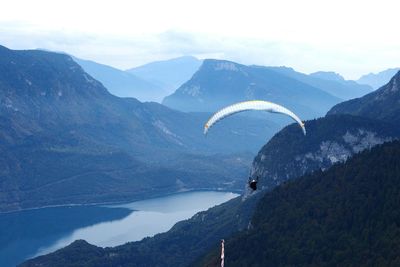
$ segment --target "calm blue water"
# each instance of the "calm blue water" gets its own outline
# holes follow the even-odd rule
[[[158,233],[168,231],[176,222],[189,218],[198,212],[227,201],[238,195],[233,193],[206,191],[208,192],[190,192],[171,195],[164,197],[111,206],[80,206],[47,208],[4,214],[0,214],[0,267],[14,266],[28,258],[52,252],[69,244],[77,239],[84,239],[90,243],[103,247],[120,245],[130,241],[136,241],[148,236],[152,236]]]

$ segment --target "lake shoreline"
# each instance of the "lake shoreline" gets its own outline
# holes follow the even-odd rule
[[[20,209],[8,211],[0,211],[0,216],[4,214],[9,214],[28,211],[44,209],[50,208],[69,207],[93,206],[99,206],[116,205],[128,203],[138,201],[146,200],[155,198],[166,197],[172,195],[181,193],[185,193],[201,191],[210,191],[225,192],[229,192],[236,193],[240,195],[243,193],[243,190],[223,190],[220,188],[194,188],[190,189],[185,189],[168,193],[153,194],[148,198],[142,198],[138,197],[127,200],[121,201],[100,202],[92,203],[77,203],[63,204],[47,205],[36,207]]]
[[[70,244],[76,240],[83,240],[97,247],[114,247],[130,242],[138,241],[170,230],[177,222],[191,218],[194,214],[230,200],[239,196],[239,194],[224,190],[197,189],[181,190],[175,193],[164,194],[158,197],[149,195],[136,201],[105,203],[59,205],[50,207],[36,208],[19,212],[15,212],[1,215],[0,224],[0,265],[6,267],[14,266],[28,259],[53,252]]]

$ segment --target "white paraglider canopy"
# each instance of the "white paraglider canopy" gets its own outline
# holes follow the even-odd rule
[[[208,130],[215,124],[219,121],[229,116],[240,112],[254,110],[267,111],[267,112],[284,114],[290,117],[299,124],[302,130],[304,135],[306,135],[306,130],[304,124],[297,115],[296,115],[291,111],[284,107],[274,103],[266,101],[256,100],[241,102],[226,107],[220,110],[211,116],[211,117],[206,123],[204,127],[204,134],[207,134]]]

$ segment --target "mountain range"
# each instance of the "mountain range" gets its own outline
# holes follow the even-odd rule
[[[362,96],[373,91],[373,88],[368,85],[361,85],[354,81],[350,80],[346,80],[340,75],[334,72],[325,72],[321,71],[312,73],[308,75],[296,71],[291,68],[285,67],[267,67],[270,69],[290,77],[298,80],[309,85],[320,89],[342,100],[346,100]]]
[[[80,59],[75,57],[72,58],[83,68],[85,72],[99,81],[108,89],[111,94],[121,97],[132,97],[142,101],[152,101],[159,102],[169,93],[158,85],[128,72],[124,71],[102,64],[93,61]]]
[[[157,85],[169,94],[173,93],[177,88],[192,77],[192,76],[198,69],[202,63],[202,61],[192,56],[184,56],[180,57],[167,60],[151,62],[137,67],[126,70],[126,72],[133,74],[141,78],[151,82]]]
[[[361,84],[365,84],[370,86],[374,89],[377,89],[384,85],[399,71],[400,71],[400,68],[392,68],[380,72],[378,73],[371,73],[361,76],[357,81],[357,83]]]
[[[375,149],[371,147],[399,138],[398,121],[399,73],[384,87],[363,97],[339,104],[331,109],[326,117],[315,120],[342,99],[312,85],[312,81],[344,82],[335,73],[315,73],[301,81],[283,73],[286,69],[242,65],[227,61],[205,60],[199,70],[166,101],[177,109],[211,110],[222,104],[220,100],[230,95],[229,101],[237,101],[240,97],[265,97],[274,95],[292,109],[303,117],[313,119],[305,122],[308,136],[303,136],[296,125],[289,125],[277,134],[260,150],[253,163],[252,177],[259,176],[261,190],[198,214],[189,220],[179,223],[169,232],[113,248],[98,248],[80,240],[54,253],[28,261],[25,266],[185,266],[215,264],[219,239],[227,239],[227,254],[236,266],[267,265],[306,265],[310,262],[315,265],[347,265],[363,263],[363,258],[352,259],[347,242],[364,256],[376,252],[370,259],[374,265],[396,265],[397,243],[388,238],[368,240],[371,250],[359,233],[364,230],[374,236],[395,236],[398,232],[391,222],[397,219],[395,207],[393,214],[376,206],[397,207],[399,142],[392,142]],[[99,82],[86,72],[67,55],[40,51],[14,51],[0,46],[0,179],[0,202],[2,211],[61,204],[124,201],[201,187],[237,190],[243,187],[251,155],[242,152],[259,146],[280,127],[273,123],[268,130],[260,118],[237,116],[205,139],[201,134],[202,125],[210,113],[185,113],[154,103],[142,103],[133,98],[121,98],[114,96]],[[269,242],[277,242],[280,253],[272,258]],[[384,242],[387,257],[380,259],[382,252],[375,241]],[[359,223],[354,223],[353,211],[358,211],[356,218],[366,219]],[[309,251],[318,251],[318,256],[310,255]],[[183,99],[193,106],[183,106]],[[371,230],[368,225],[382,225]],[[333,240],[332,245],[323,240]],[[263,259],[275,259],[269,263]],[[210,105],[204,106],[205,98]]]
[[[190,56],[185,56],[167,60],[148,63],[144,65],[129,69],[125,71],[113,67],[88,60],[81,59],[74,57],[73,58],[84,70],[94,78],[102,83],[108,89],[111,94],[121,97],[132,97],[142,101],[146,101],[161,102],[163,98],[176,90],[181,84],[190,79],[199,67],[202,61]]]
[[[153,62],[124,71],[113,67],[91,61],[73,57],[76,62],[90,75],[101,82],[112,94],[122,97],[133,97],[143,101],[150,101],[161,102],[164,97],[175,92],[175,90],[189,80],[202,64],[202,60],[189,56],[186,56],[167,60]],[[340,75],[336,73],[319,71],[308,75],[299,72],[287,67],[260,67],[272,70],[322,90],[342,100],[346,100],[362,96],[374,90],[367,84],[360,84],[354,81],[346,80]],[[385,84],[391,77],[386,77]]]
[[[400,142],[391,140],[399,138],[398,125],[386,120],[343,114],[334,114],[316,120],[306,121],[307,137],[303,136],[296,125],[290,125],[274,136],[260,151],[253,163],[253,175],[260,175],[260,185],[266,189],[233,200],[198,214],[189,220],[177,224],[169,232],[150,238],[113,248],[102,249],[80,241],[51,254],[28,261],[22,266],[51,266],[56,262],[66,266],[81,264],[92,266],[102,263],[106,266],[147,266],[191,266],[215,266],[219,264],[219,239],[224,238],[226,242],[226,262],[233,266],[344,266],[372,265],[393,266],[398,265],[398,227],[392,223],[399,220],[397,206],[399,194],[400,162]],[[399,95],[397,76],[386,86],[392,94],[381,94],[382,101],[376,103],[378,111],[389,99]],[[368,95],[358,101],[369,101]],[[274,172],[267,176],[265,171]],[[346,105],[353,100],[337,106]]]
[[[198,188],[218,188],[229,183],[233,189],[243,187],[237,184],[247,172],[251,156],[250,152],[265,141],[266,136],[271,136],[273,132],[258,120],[236,118],[229,123],[235,127],[227,127],[207,138],[202,135],[202,126],[210,114],[188,114],[172,110],[157,103],[142,103],[133,98],[121,98],[111,95],[103,85],[88,74],[68,55],[36,50],[16,51],[0,46],[0,152],[2,156],[0,160],[0,211],[25,209],[50,205],[119,201]],[[252,129],[250,133],[242,129]]]
[[[363,86],[351,81],[340,80],[339,82],[315,77],[311,75],[307,75],[296,72],[292,69],[283,67],[271,67],[247,66],[224,60],[205,60],[198,71],[174,93],[163,100],[163,104],[172,108],[184,111],[215,111],[226,105],[236,102],[255,99],[268,100],[286,106],[304,119],[309,119],[322,116],[334,105],[345,99],[355,96],[360,96],[372,90],[367,86]]]

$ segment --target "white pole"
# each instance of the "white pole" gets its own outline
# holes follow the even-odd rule
[[[221,267],[224,267],[224,239],[222,239],[221,242]]]

